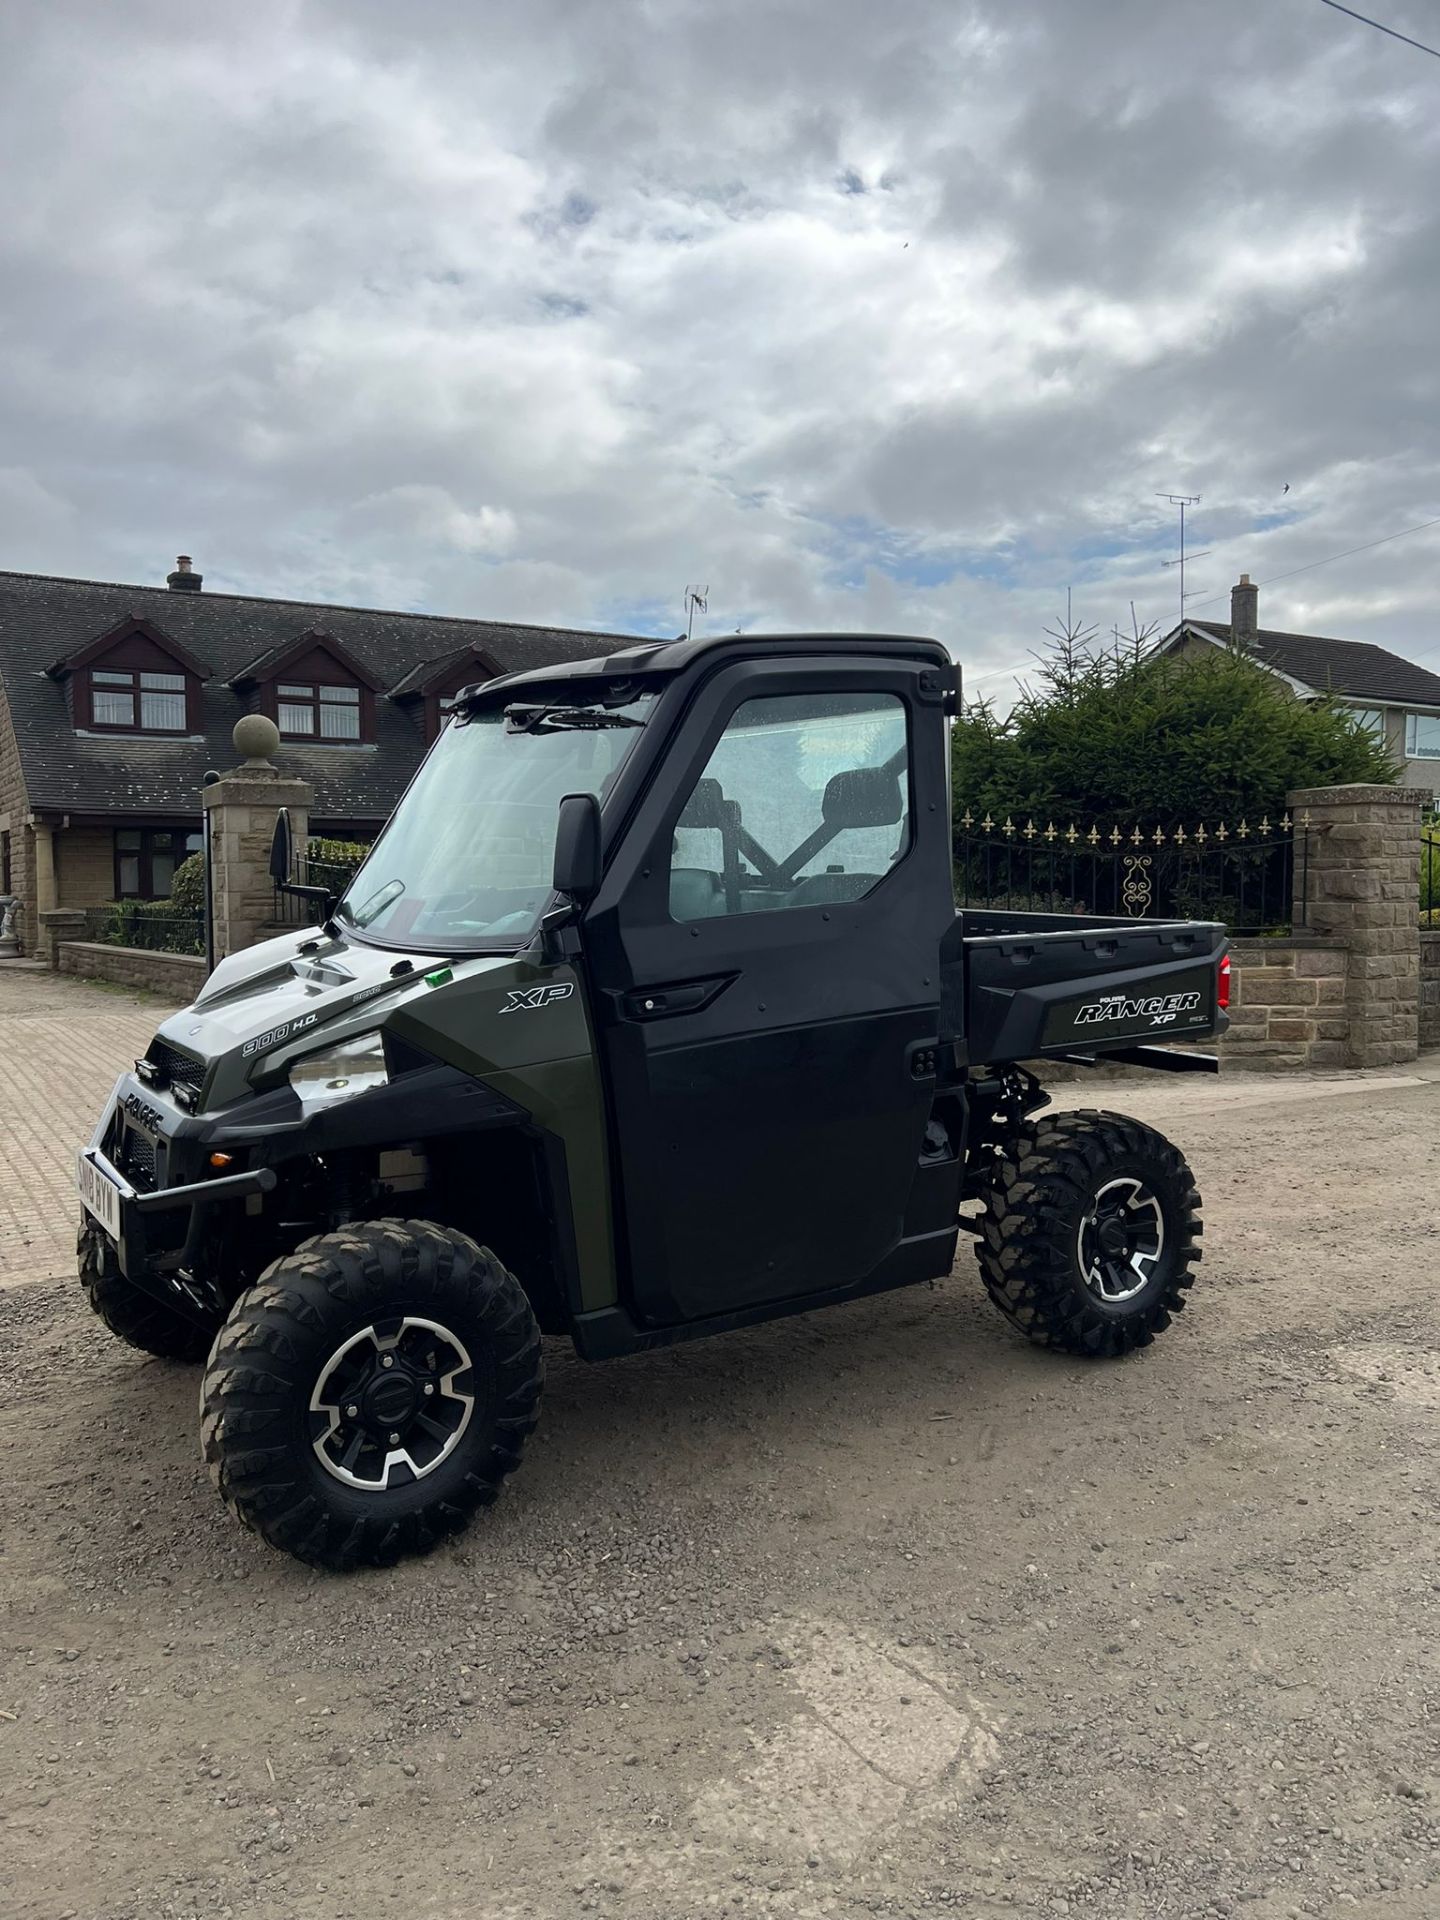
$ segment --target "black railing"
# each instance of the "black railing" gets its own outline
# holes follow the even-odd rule
[[[1153,918],[1222,920],[1232,933],[1283,934],[1304,921],[1309,846],[1308,816],[1269,821],[1173,827],[1022,820],[975,815],[965,807],[953,830],[956,900],[963,907]]]
[[[1440,929],[1440,819],[1428,821],[1422,829],[1419,883],[1419,922],[1422,928]]]
[[[85,938],[98,943],[185,955],[203,955],[205,951],[205,917],[203,911],[180,912],[169,899],[152,901],[124,900],[86,909]]]

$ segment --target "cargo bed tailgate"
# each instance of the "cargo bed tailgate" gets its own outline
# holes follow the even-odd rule
[[[966,999],[966,1031],[971,1061],[993,1063],[1075,1051],[1095,1052],[1147,1042],[1203,1037],[1223,1030],[1229,1021],[1217,1005],[1217,969],[1227,950],[1225,928],[1217,922],[1113,922],[1056,930],[1053,916],[1038,916],[1046,930],[966,934],[963,940]]]

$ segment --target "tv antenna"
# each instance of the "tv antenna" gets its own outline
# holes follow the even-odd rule
[[[693,620],[696,609],[703,613],[708,612],[708,584],[704,586],[687,586],[685,590],[684,603],[687,616],[686,638],[691,638],[693,634]]]
[[[1214,550],[1203,550],[1197,554],[1186,554],[1186,509],[1200,504],[1201,496],[1183,496],[1172,493],[1158,492],[1156,497],[1166,500],[1179,511],[1179,558],[1161,562],[1164,567],[1179,566],[1179,616],[1183,623],[1186,599],[1195,595],[1187,595],[1185,587],[1185,571],[1187,560],[1206,557]]]

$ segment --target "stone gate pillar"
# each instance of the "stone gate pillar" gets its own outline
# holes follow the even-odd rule
[[[274,888],[268,871],[271,842],[278,811],[288,809],[296,849],[304,848],[314,790],[310,782],[286,777],[271,760],[279,744],[278,728],[266,716],[251,714],[237,722],[232,735],[237,751],[246,756],[241,765],[201,791],[212,860],[212,910],[216,961],[255,943],[275,915]]]
[[[1390,786],[1354,784],[1292,791],[1287,800],[1297,829],[1294,868],[1294,926],[1314,934],[1341,936],[1349,947],[1346,996],[1348,1066],[1376,1068],[1416,1059],[1418,1048],[1419,988],[1419,872],[1422,808],[1430,796],[1422,790]]]

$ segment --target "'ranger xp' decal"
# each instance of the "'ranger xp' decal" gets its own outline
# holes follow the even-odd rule
[[[1180,1015],[1194,1012],[1199,1008],[1201,996],[1197,990],[1161,996],[1151,996],[1129,999],[1122,994],[1111,995],[1078,1007],[1074,1016],[1076,1025],[1090,1025],[1113,1021],[1148,1019],[1156,1026],[1171,1023]]]
[[[530,988],[510,990],[505,1005],[501,1007],[500,1013],[504,1014],[515,1011],[536,1009],[569,998],[574,993],[574,983],[561,981]]]

